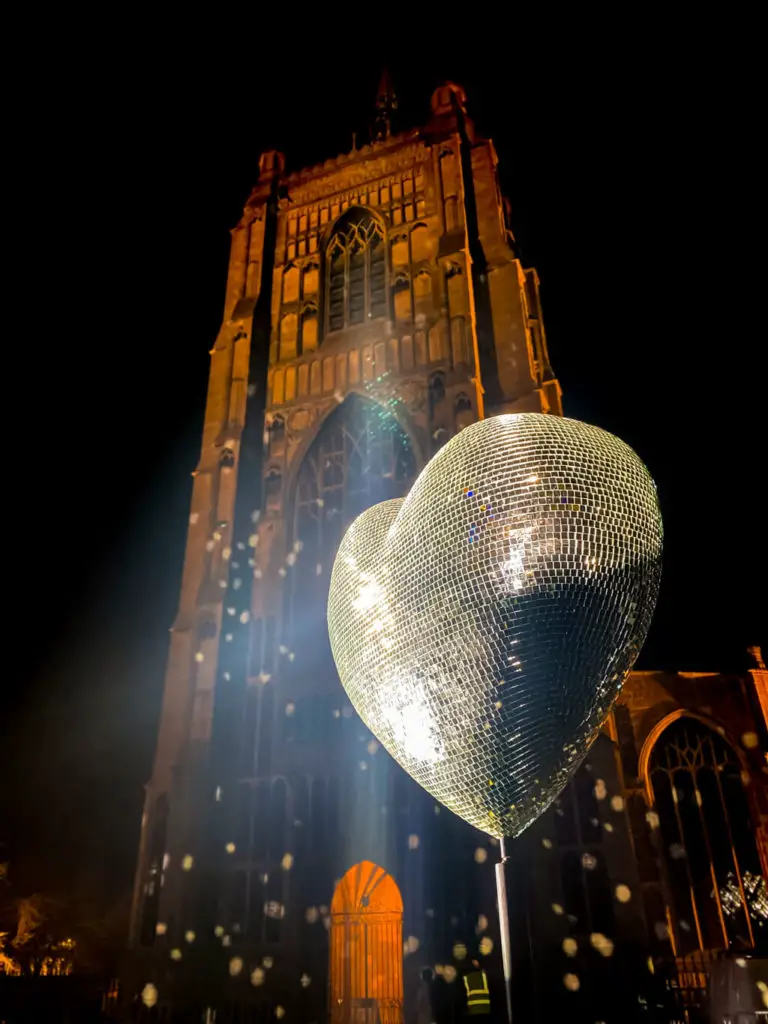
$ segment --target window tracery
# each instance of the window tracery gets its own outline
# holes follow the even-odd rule
[[[697,949],[750,948],[768,935],[768,905],[739,758],[728,742],[698,719],[683,716],[670,724],[661,734],[652,751],[649,763],[649,780],[658,817],[664,857],[673,903],[677,950],[683,954]]]
[[[337,224],[326,249],[327,265],[327,330],[334,331],[386,315],[386,254],[383,230],[380,223],[369,211],[359,208],[352,208],[345,213]]]

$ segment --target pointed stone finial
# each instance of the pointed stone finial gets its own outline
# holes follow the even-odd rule
[[[376,97],[376,115],[373,134],[375,140],[387,138],[391,135],[393,113],[397,111],[398,104],[389,71],[385,68],[382,73]]]
[[[467,100],[465,90],[458,84],[448,81],[439,86],[434,92],[431,99],[431,116],[427,126],[427,133],[438,137],[448,135],[458,131],[466,133],[471,142],[475,136],[474,124],[468,116],[466,104]]]
[[[451,115],[457,106],[466,115],[466,93],[462,87],[452,82],[446,82],[434,91],[431,101],[432,116]]]
[[[259,181],[264,182],[280,176],[284,172],[285,166],[285,156],[281,152],[275,151],[266,151],[259,156]]]

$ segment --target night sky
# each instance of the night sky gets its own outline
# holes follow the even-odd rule
[[[0,720],[0,842],[8,843],[19,890],[88,891],[106,907],[131,885],[143,792],[155,742],[169,629],[176,611],[193,471],[198,455],[209,360],[222,312],[230,235],[256,176],[259,152],[282,148],[293,170],[348,151],[370,123],[381,67],[388,63],[401,104],[401,127],[425,123],[432,89],[445,77],[463,83],[478,131],[494,138],[524,262],[539,269],[552,364],[563,386],[566,414],[614,431],[637,450],[658,482],[666,529],[665,575],[656,618],[638,667],[736,671],[746,667],[745,647],[768,635],[757,589],[760,572],[765,586],[765,516],[757,497],[765,478],[764,321],[746,310],[760,289],[751,235],[757,191],[758,115],[751,121],[749,60],[738,61],[727,40],[678,49],[679,39],[658,40],[632,58],[618,49],[527,50],[522,37],[489,30],[461,50],[424,45],[415,56],[335,39],[325,59],[285,47],[279,30],[253,36],[250,52],[233,22],[222,40],[150,37],[133,24],[122,33],[120,54],[96,46],[86,59],[58,52],[39,99],[24,87],[9,121],[19,155],[5,203],[14,264],[5,301],[13,310],[6,392],[7,589],[11,604]],[[268,50],[279,45],[285,54],[279,69],[268,66]]]

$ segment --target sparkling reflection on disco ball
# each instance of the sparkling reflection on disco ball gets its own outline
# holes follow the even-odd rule
[[[363,721],[407,772],[433,796],[473,825],[497,837],[517,835],[543,812],[574,773],[609,710],[648,632],[660,578],[662,527],[654,482],[632,449],[609,433],[577,421],[537,413],[487,418],[459,432],[425,467],[407,497],[373,506],[357,518],[344,537],[333,568],[328,609],[330,639],[341,681]]]

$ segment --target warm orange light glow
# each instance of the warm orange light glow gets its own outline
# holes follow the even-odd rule
[[[768,727],[768,670],[765,669],[762,654],[760,652],[759,657],[756,655],[757,664],[764,667],[750,670],[750,673],[754,681],[755,690],[766,727]],[[753,650],[760,650],[757,647]]]
[[[349,869],[337,886],[331,903],[331,1018],[334,1024],[346,1024],[357,1019],[358,1010],[375,1002],[378,1006],[378,1019],[384,1024],[393,1024],[402,1018],[403,988],[402,899],[397,884],[382,868],[365,860]]]

